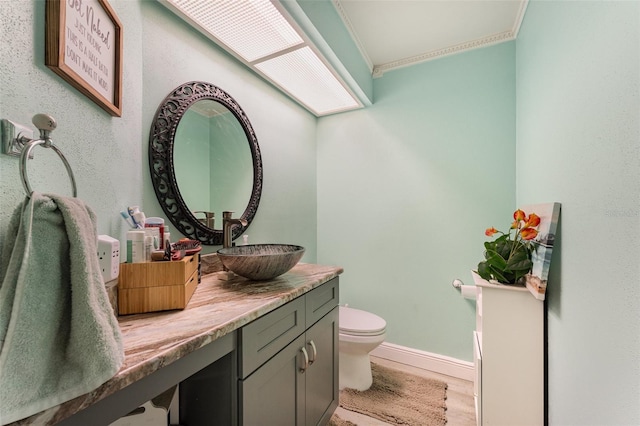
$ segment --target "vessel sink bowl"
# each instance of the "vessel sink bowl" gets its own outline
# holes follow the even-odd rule
[[[252,245],[244,245],[221,249],[217,251],[220,260],[225,267],[229,270],[240,276],[254,280],[268,280],[279,276],[287,272],[297,264],[303,255],[305,251],[304,247],[295,245],[281,244],[256,244]]]

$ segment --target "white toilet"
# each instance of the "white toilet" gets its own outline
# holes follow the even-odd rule
[[[375,314],[345,306],[339,306],[339,389],[350,388],[362,391],[366,390],[372,385],[372,377],[369,353],[384,341],[386,334],[386,321]]]

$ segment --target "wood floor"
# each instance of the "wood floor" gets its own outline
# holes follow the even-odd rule
[[[472,382],[440,374],[414,367],[371,356],[371,360],[383,366],[419,376],[437,379],[444,381],[448,384],[446,406],[447,426],[474,426],[476,425]],[[389,424],[373,418],[356,413],[351,412],[338,407],[336,412],[340,418],[350,421],[360,426],[385,426]]]

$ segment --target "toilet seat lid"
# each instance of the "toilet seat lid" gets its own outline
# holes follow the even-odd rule
[[[339,331],[354,335],[371,335],[380,334],[386,330],[386,321],[380,317],[372,313],[348,307],[339,306]]]

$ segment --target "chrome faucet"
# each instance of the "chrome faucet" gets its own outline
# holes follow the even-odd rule
[[[246,226],[248,224],[246,220],[241,218],[233,219],[232,216],[233,212],[227,211],[223,211],[223,248],[228,248],[232,246],[232,233],[231,231],[233,226],[238,225]]]

